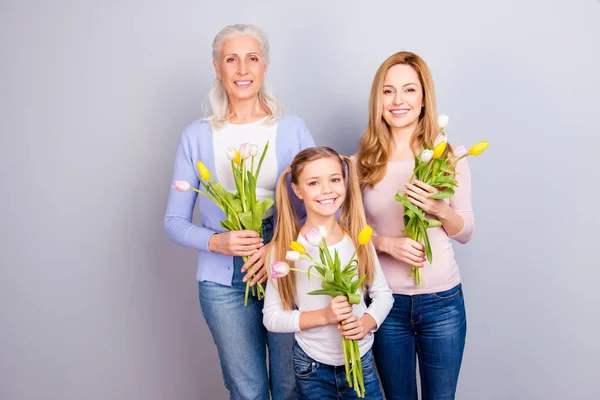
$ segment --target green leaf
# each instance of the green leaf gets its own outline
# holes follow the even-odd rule
[[[442,226],[442,223],[438,220],[433,219],[429,219],[427,220],[428,224],[428,228],[438,227]]]
[[[233,231],[237,230],[233,224],[227,220],[222,220],[221,222],[220,220],[220,225],[225,229],[229,231]]]
[[[432,252],[430,243],[428,235],[426,229],[422,224],[419,228],[420,228],[420,232],[422,236],[424,242],[426,255],[428,261],[431,263],[432,259]]]
[[[440,166],[440,171],[449,174],[454,175],[456,172],[453,168],[449,167],[445,162],[442,162]]]
[[[316,265],[314,266],[315,268],[324,279],[326,272],[326,270],[324,268]]]
[[[263,213],[270,209],[274,204],[274,200],[271,196],[267,197],[263,200],[262,201]]]
[[[329,289],[327,290],[315,290],[308,293],[310,295],[328,295],[332,297],[340,296],[345,295],[345,292],[337,290]]]
[[[453,188],[449,187],[450,188],[446,188],[445,190],[432,195],[428,196],[428,198],[433,199],[446,199],[451,197],[454,195],[454,191]]]
[[[264,148],[262,153],[257,167],[256,173],[255,175],[257,181],[258,179],[258,178],[262,164],[263,161],[269,146],[269,141],[267,141]]]
[[[357,289],[361,286],[366,277],[366,275],[365,275],[353,282],[352,283],[351,290],[350,288],[351,293],[356,293]]]
[[[242,213],[241,212],[238,216],[244,228],[244,229],[251,230],[253,229],[253,218],[251,210],[246,212]]]
[[[264,214],[262,205],[260,201],[256,201],[254,204],[252,208],[252,229],[258,232],[260,229],[262,225],[262,218],[263,214]]]

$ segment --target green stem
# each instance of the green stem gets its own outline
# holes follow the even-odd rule
[[[325,281],[324,280],[321,276],[310,273],[307,271],[294,268],[290,268],[290,271],[294,271],[303,273],[307,273],[306,274],[321,280],[321,281]]]
[[[242,189],[240,194],[243,210],[245,213],[247,210],[245,199],[245,159],[242,159],[241,162],[242,168],[241,166],[242,172]]]

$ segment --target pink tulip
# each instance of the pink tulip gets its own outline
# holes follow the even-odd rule
[[[175,181],[173,185],[172,184],[173,189],[177,190],[179,192],[185,192],[189,190],[190,190],[191,186],[187,181]]]
[[[455,158],[460,158],[468,154],[469,153],[469,149],[465,146],[463,145],[459,145],[461,146],[458,146],[453,149],[453,153]]]
[[[242,143],[240,146],[239,152],[241,157],[241,159],[246,159],[250,157],[250,144],[248,143]]]
[[[271,270],[271,278],[276,279],[284,277],[289,274],[290,270],[290,266],[286,263],[281,261],[275,261],[277,262],[273,262],[270,266]]]
[[[322,235],[321,233],[318,229],[312,228],[306,232],[305,235],[306,239],[310,245],[317,247],[321,244],[322,240]]]
[[[447,135],[443,134],[439,134],[436,139],[434,143],[433,149],[434,148],[442,141],[447,143],[448,141]]]

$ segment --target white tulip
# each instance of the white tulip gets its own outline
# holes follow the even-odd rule
[[[296,261],[300,260],[301,255],[299,252],[295,251],[287,251],[286,254],[286,260],[292,261]]]
[[[441,114],[439,115],[438,116],[438,124],[440,129],[444,129],[448,125],[449,121],[449,116],[445,114]]]
[[[425,149],[427,150],[423,150],[420,156],[420,160],[424,163],[428,163],[433,157],[434,152],[432,151],[434,150]]]

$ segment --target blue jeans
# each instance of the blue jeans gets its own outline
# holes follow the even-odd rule
[[[417,400],[416,365],[416,358],[418,354],[422,400],[439,400],[454,399],[464,349],[467,325],[462,286],[460,284],[444,292],[411,296],[394,294],[394,305],[386,319],[375,334],[374,352],[377,368],[387,400]]]
[[[319,400],[358,399],[354,388],[350,388],[346,380],[345,366],[333,366],[317,362],[305,353],[296,342],[294,346],[294,369],[299,396],[299,400]],[[366,354],[361,357],[363,372],[363,378],[365,390],[365,399],[376,400],[383,399],[379,384],[379,380],[374,369],[373,354],[371,349]]]
[[[295,383],[293,376],[293,366],[292,359],[294,338],[292,333],[287,334],[267,332],[262,323],[262,315],[263,301],[249,295],[247,307],[243,306],[246,284],[242,281],[243,275],[240,270],[244,263],[241,257],[234,257],[234,273],[231,287],[226,286],[207,281],[199,282],[199,298],[204,317],[209,327],[218,352],[225,385],[230,393],[230,399],[239,400],[268,400],[270,391],[273,400],[291,400],[297,398]],[[263,221],[263,237],[266,244],[272,239],[273,231],[272,218]],[[267,346],[268,350],[269,365],[267,371]]]

